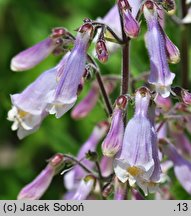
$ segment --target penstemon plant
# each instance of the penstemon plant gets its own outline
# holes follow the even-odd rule
[[[167,171],[172,168],[177,179],[188,194],[191,194],[191,144],[187,135],[191,132],[191,93],[187,90],[189,86],[188,69],[189,71],[188,51],[187,24],[191,23],[191,10],[190,1],[181,0],[181,6],[176,6],[175,0],[117,0],[113,7],[103,19],[92,20],[88,18],[84,19],[82,25],[77,28],[76,37],[65,28],[59,27],[53,29],[50,36],[37,44],[21,52],[11,60],[11,70],[20,72],[28,70],[34,67],[52,53],[63,57],[55,67],[44,72],[32,83],[20,93],[11,95],[12,108],[8,113],[8,120],[13,121],[12,130],[17,130],[17,135],[21,139],[38,130],[43,120],[49,115],[55,115],[56,119],[61,117],[72,108],[71,116],[74,120],[87,117],[99,100],[100,94],[104,102],[104,108],[106,115],[102,122],[96,124],[90,136],[80,149],[76,157],[65,152],[57,153],[49,159],[46,167],[34,180],[23,188],[18,195],[18,199],[40,199],[47,189],[55,175],[63,174],[64,184],[67,191],[62,199],[80,200],[87,199],[113,199],[117,200],[134,199],[147,199],[148,194],[153,194],[152,199],[173,199],[169,189],[170,183]],[[130,73],[130,58],[131,42],[139,37],[141,29],[141,23],[145,18],[147,26],[145,34],[145,42],[150,62],[149,72],[140,74],[137,78]],[[180,60],[180,53],[178,48],[170,39],[164,31],[165,19],[168,14],[174,22],[182,27],[182,75],[182,87],[174,86],[175,73],[171,72],[168,64],[177,64]],[[121,49],[122,57],[121,74],[103,74],[96,61],[104,64],[117,49]],[[77,99],[87,81],[91,80],[91,87],[84,99],[76,105]],[[128,120],[128,107],[134,107],[134,116]],[[176,17],[173,12],[180,7],[182,14],[182,18]],[[119,85],[120,89],[116,98],[111,98],[111,94]],[[92,43],[95,49],[93,55],[87,52]],[[143,81],[145,85],[137,87],[138,81]],[[121,71],[117,67],[115,71]]]

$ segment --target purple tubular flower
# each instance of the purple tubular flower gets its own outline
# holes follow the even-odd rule
[[[52,114],[56,114],[56,117],[59,118],[72,107],[75,103],[77,99],[77,95],[78,87],[80,83],[82,77],[85,70],[85,66],[87,57],[86,51],[87,52],[89,41],[91,37],[92,31],[93,30],[91,25],[89,24],[84,24],[80,29],[77,35],[74,47],[71,52],[68,58],[67,62],[64,67],[61,67],[60,70],[64,70],[60,73],[62,74],[58,83],[58,85],[53,96],[51,104],[48,108],[49,113]]]
[[[174,170],[176,177],[184,189],[190,194],[191,194],[191,162],[186,160],[179,154],[174,146],[167,140],[161,140],[161,146],[163,151],[169,158],[174,164]]]
[[[160,94],[164,98],[169,96],[170,95],[171,87],[170,87],[175,77],[175,74],[170,72],[169,65],[168,67],[167,57],[165,49],[165,39],[163,34],[162,34],[160,25],[158,20],[158,16],[156,6],[152,1],[147,1],[144,6],[144,15],[146,19],[148,27],[148,31],[146,37],[146,44],[149,52],[150,58],[151,71],[149,79],[149,83],[153,84],[156,88],[156,92]]]
[[[159,160],[158,155],[156,135],[154,127],[151,120],[148,117],[148,110],[151,96],[148,89],[142,87],[136,92],[135,103],[135,113],[133,118],[129,122],[126,127],[124,137],[122,148],[120,152],[117,155],[114,161],[114,170],[116,174],[120,181],[124,183],[128,180],[131,186],[136,182],[140,188],[144,191],[145,195],[147,195],[149,191],[151,193],[155,191],[157,187],[157,184],[160,180],[160,176],[161,172]]]
[[[94,189],[96,181],[95,177],[94,177],[90,175],[87,176],[83,179],[81,180],[79,185],[74,195],[71,199],[72,200],[83,200],[87,199],[87,198],[90,194],[93,189]]]
[[[121,148],[123,140],[124,131],[123,114],[126,107],[127,102],[127,98],[124,96],[120,96],[117,100],[116,106],[113,113],[112,117],[111,126],[109,131],[107,135],[102,144],[102,149],[103,155],[107,156],[108,157],[113,157]]]
[[[74,109],[73,109],[71,114],[73,119],[80,119],[86,117],[95,106],[98,100],[99,96],[99,88],[98,90],[97,86],[93,85],[92,87],[85,98],[78,104],[76,105]]]
[[[57,168],[58,168],[62,165],[63,161],[63,155],[59,154],[56,154],[51,160],[44,170],[30,183],[23,188],[20,192],[17,198],[17,199],[22,200],[37,200],[41,198],[44,193],[45,193],[49,186],[52,181],[53,178],[56,173]]]
[[[14,57],[11,62],[11,70],[16,71],[21,71],[28,70],[32,68],[38,64],[43,60],[57,48],[62,45],[62,39],[57,37],[58,38],[52,38],[50,37],[40,42],[32,47],[25,50],[21,52]]]
[[[56,79],[56,75],[57,71],[55,67],[43,73],[32,83],[21,93],[17,94],[11,95],[11,100],[13,104],[14,105],[20,109],[26,112],[30,113],[34,115],[40,115],[47,106],[47,105],[50,101],[50,97],[56,87],[57,84]]]
[[[86,164],[87,167],[91,169],[94,165],[94,163],[86,159],[85,159],[87,151],[95,151],[97,146],[99,142],[107,132],[109,126],[107,122],[104,121],[104,122],[99,123],[94,129],[88,140],[83,144],[77,156],[78,160],[82,160],[83,163]],[[76,189],[79,185],[79,179],[81,179],[86,176],[84,175],[86,174],[84,170],[78,165],[75,166],[75,167],[64,176],[64,182],[65,186],[68,190],[72,190]]]
[[[139,24],[133,16],[131,11],[131,7],[128,1],[124,0],[118,0],[118,4],[122,11],[123,20],[124,24],[124,29],[127,36],[131,38],[134,38],[138,36],[140,28]]]
[[[95,106],[98,100],[100,93],[99,89],[99,85],[98,85],[97,81],[94,81],[90,90],[87,95],[80,103],[76,105],[72,111],[71,115],[73,119],[80,119],[86,117],[92,110]],[[107,95],[111,94],[116,86],[117,80],[113,77],[103,76],[103,79],[105,86],[106,93],[109,94]]]

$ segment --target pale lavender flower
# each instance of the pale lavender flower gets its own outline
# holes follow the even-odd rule
[[[124,30],[127,36],[131,38],[134,38],[138,36],[140,28],[139,23],[137,21],[135,17],[134,18],[131,11],[131,7],[128,1],[124,0],[118,0],[118,4],[121,9],[122,13],[123,20],[124,26]]]
[[[62,59],[59,64],[55,67],[44,72],[32,83],[22,92],[18,94],[11,95],[11,100],[14,107],[9,111],[8,116],[8,120],[15,122],[14,123],[11,130],[18,130],[17,133],[18,137],[21,139],[30,134],[38,130],[43,119],[48,115],[47,108],[51,101],[51,97],[54,92],[57,85],[57,71],[66,61],[68,57],[69,53],[67,53]]]
[[[117,100],[115,109],[114,110],[112,117],[110,130],[109,131],[107,135],[102,144],[102,149],[103,155],[107,156],[108,157],[113,157],[121,148],[123,140],[124,130],[123,116],[126,106],[127,102],[127,98],[124,96],[120,96]]]
[[[99,96],[99,88],[96,86],[94,84],[86,96],[80,103],[76,105],[72,111],[71,115],[73,119],[78,119],[86,117],[95,106],[98,100]]]
[[[100,93],[99,86],[96,80],[92,84],[92,86],[88,93],[74,108],[71,114],[72,118],[76,119],[80,119],[85,117],[90,113],[97,103],[99,98]],[[104,85],[106,92],[108,95],[112,93],[116,86],[117,80],[115,77],[109,76],[104,76],[102,77],[104,84]]]
[[[143,190],[146,195],[155,191],[157,187],[157,184],[160,180],[160,173],[161,173],[157,147],[156,140],[156,135],[154,127],[148,117],[148,109],[150,101],[151,96],[148,89],[144,88],[140,88],[136,93],[135,100],[135,112],[134,116],[128,123],[126,127],[124,136],[123,145],[120,153],[116,157],[114,161],[114,170],[116,174],[120,181],[124,183],[128,180],[131,186],[137,183],[139,187]]]
[[[101,122],[95,127],[92,133],[88,139],[82,146],[77,156],[78,160],[82,160],[83,163],[86,164],[87,167],[91,169],[94,165],[94,163],[86,159],[86,153],[88,153],[88,151],[95,151],[97,146],[99,142],[107,132],[109,126],[107,122]],[[75,166],[75,167],[64,176],[64,183],[65,187],[69,190],[73,190],[77,188],[79,185],[79,180],[83,178],[86,174],[82,167],[78,165]]]
[[[17,199],[22,200],[37,200],[42,197],[42,196],[46,191],[51,183],[53,178],[56,173],[57,169],[62,165],[63,161],[63,155],[59,154],[56,154],[50,161],[46,167],[45,168],[32,182],[27,185],[20,191],[18,196]]]
[[[186,160],[179,154],[174,146],[167,140],[161,140],[161,146],[163,151],[174,164],[174,170],[176,177],[184,189],[190,194],[191,194],[191,162],[187,160]]]
[[[38,64],[43,60],[57,48],[61,46],[63,42],[64,41],[60,38],[66,33],[65,29],[61,28],[55,28],[57,29],[53,29],[53,33],[51,37],[47,38],[46,39],[27,49],[21,52],[14,57],[11,61],[11,70],[16,71],[21,71],[28,70],[32,68]]]
[[[67,62],[64,66],[59,69],[62,70],[61,74],[60,79],[56,88],[55,92],[52,96],[52,101],[49,107],[48,108],[49,113],[51,114],[55,114],[57,118],[59,118],[72,107],[75,103],[77,99],[78,86],[79,86],[82,77],[85,70],[85,66],[87,58],[87,51],[93,28],[90,24],[84,24],[79,30],[76,39],[74,47],[71,52],[68,58]]]
[[[175,74],[170,72],[169,66],[168,65],[166,52],[165,47],[165,40],[164,36],[161,32],[161,28],[158,19],[158,15],[156,5],[151,1],[147,1],[144,5],[144,15],[146,19],[148,27],[148,31],[146,37],[146,44],[149,52],[150,58],[151,71],[149,79],[149,83],[153,84],[155,86],[156,92],[162,95],[162,97],[167,97],[170,95],[171,87],[173,81],[175,77]]]
[[[87,198],[90,194],[93,189],[94,189],[96,180],[94,176],[89,175],[87,176],[83,179],[81,180],[79,185],[73,197],[71,197],[71,200],[83,200],[87,199]]]

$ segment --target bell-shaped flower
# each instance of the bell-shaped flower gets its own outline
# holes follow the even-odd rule
[[[79,185],[76,191],[73,196],[73,197],[69,198],[72,200],[83,200],[87,199],[87,198],[90,194],[93,189],[94,189],[96,181],[95,177],[91,175],[86,176],[84,179],[81,180]]]
[[[22,200],[37,200],[41,198],[44,193],[45,193],[52,181],[53,177],[57,174],[57,170],[62,166],[63,162],[63,155],[59,154],[56,154],[49,162],[47,166],[45,168],[32,182],[27,185],[20,191],[18,196],[17,199]]]
[[[66,35],[66,30],[62,28],[54,28],[51,36],[33,46],[32,47],[25,50],[16,55],[11,61],[11,70],[16,71],[21,71],[28,70],[32,68],[38,64],[54,51],[56,49],[62,45],[63,43],[62,37],[65,33]]]
[[[139,23],[137,21],[135,17],[134,18],[131,11],[131,7],[128,1],[126,0],[118,0],[118,4],[121,9],[122,13],[124,28],[124,30],[127,36],[131,38],[134,38],[138,36],[140,29]]]
[[[167,97],[170,95],[171,87],[173,81],[175,77],[175,74],[170,72],[169,66],[167,61],[167,57],[165,47],[165,39],[163,33],[161,32],[161,28],[158,19],[158,15],[156,5],[151,1],[147,1],[144,5],[143,12],[144,10],[144,15],[146,19],[148,27],[148,31],[146,37],[146,44],[149,54],[150,58],[151,74],[150,72],[149,83],[150,83],[155,86],[156,92],[160,94],[161,94],[162,97]]]
[[[184,189],[190,194],[191,194],[191,162],[187,160],[186,160],[178,153],[176,149],[169,141],[170,140],[161,140],[160,145],[161,143],[161,147],[165,155],[167,155],[170,160],[174,163],[174,170],[176,177]]]
[[[105,122],[101,122],[96,126],[95,127],[92,133],[88,139],[82,146],[77,156],[77,159],[83,162],[89,169],[93,168],[94,164],[94,163],[87,159],[86,160],[86,155],[89,151],[94,152],[99,142],[107,132],[109,126],[107,122],[103,121]],[[79,180],[85,177],[86,173],[80,165],[76,165],[72,170],[65,174],[64,179],[64,183],[65,187],[69,190],[73,190],[77,188],[79,185]]]
[[[55,114],[57,118],[59,118],[72,107],[75,103],[77,99],[78,85],[79,87],[80,82],[85,70],[85,68],[87,57],[87,51],[93,28],[91,24],[85,23],[79,30],[76,38],[74,47],[71,52],[67,60],[67,62],[64,66],[60,68],[61,72],[58,73],[61,74],[58,84],[54,93],[52,96],[52,100],[50,105],[48,108],[49,113],[51,114]]]
[[[135,112],[134,116],[128,123],[126,127],[121,151],[117,155],[114,161],[114,170],[116,175],[122,183],[125,183],[128,179],[131,186],[137,183],[139,187],[143,190],[146,196],[149,192],[153,192],[157,189],[157,184],[160,180],[160,175],[161,173],[157,147],[157,140],[155,130],[151,120],[148,117],[148,110],[151,96],[148,89],[142,87],[136,92],[135,101]]]
[[[127,102],[127,98],[124,96],[120,96],[117,100],[115,109],[114,110],[112,117],[110,130],[109,131],[107,135],[102,144],[102,149],[103,155],[107,156],[108,157],[112,157],[121,149],[123,140],[124,130],[124,122],[123,124],[124,113],[126,106]]]
[[[85,117],[90,113],[97,103],[99,98],[100,93],[99,86],[96,80],[92,84],[92,86],[87,95],[76,105],[72,111],[71,115],[73,119],[80,119]],[[117,83],[117,79],[115,77],[109,76],[104,76],[102,77],[104,84],[104,85],[106,92],[108,95],[112,93],[115,88]]]

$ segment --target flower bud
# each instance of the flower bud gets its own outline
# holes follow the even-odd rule
[[[169,63],[174,64],[175,64],[179,63],[180,59],[180,52],[176,45],[170,40],[168,36],[164,33],[165,40],[165,44],[166,52],[168,59]]]
[[[124,30],[127,36],[131,38],[136,38],[138,36],[140,29],[139,23],[136,21],[135,17],[133,17],[131,10],[131,6],[130,6],[128,1],[126,0],[118,0],[118,4],[121,9],[122,13],[124,26]]]
[[[102,144],[102,151],[104,155],[108,157],[112,157],[121,149],[123,138],[124,130],[123,115],[127,102],[127,98],[124,96],[122,96],[117,99],[116,106],[113,113],[112,117],[111,126],[109,131],[107,135]]]
[[[96,51],[99,61],[103,63],[107,62],[108,58],[108,53],[106,45],[105,40],[99,40],[96,45]]]
[[[184,89],[180,87],[175,87],[174,89],[173,87],[173,92],[175,92],[177,96],[179,96],[181,100],[182,100],[184,104],[189,105],[191,105],[191,93],[187,90]]]

